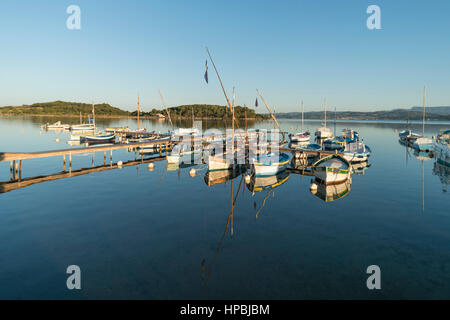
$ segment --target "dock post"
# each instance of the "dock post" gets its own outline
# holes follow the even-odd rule
[[[10,180],[13,180],[13,162],[11,159],[10,164]]]
[[[112,148],[110,151],[110,163],[112,166]]]
[[[69,153],[69,170],[71,173],[72,161],[72,155],[73,154]]]
[[[19,160],[19,169],[18,176],[18,180],[21,181],[21,171],[22,167],[21,164],[21,160]]]
[[[94,167],[95,153],[94,151],[92,154],[92,167]]]
[[[63,169],[65,172],[66,163],[66,159],[64,154],[63,156]]]
[[[104,165],[106,165],[106,151],[104,151]]]

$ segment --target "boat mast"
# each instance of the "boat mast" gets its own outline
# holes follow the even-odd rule
[[[304,102],[302,99],[301,103],[302,109],[302,128],[301,126],[302,130],[302,134],[304,131]]]
[[[334,136],[336,136],[336,121],[337,117],[336,106],[335,108],[335,112],[334,127]]]
[[[217,69],[210,53],[208,48],[206,46],[206,50],[211,61],[215,70],[217,76],[222,89],[224,95],[226,99],[228,108],[230,109],[230,112],[233,112],[232,107],[225,90],[221,79]],[[236,123],[236,127],[239,128],[237,121]],[[235,118],[234,121],[236,121]]]
[[[138,111],[137,118],[137,131],[139,131],[140,113],[140,105],[139,101],[140,103],[139,99],[140,101],[139,96],[139,92],[138,94],[138,100],[137,107]]]
[[[264,99],[262,95],[257,88],[256,90],[261,99],[265,105],[270,114],[271,115],[274,122],[274,123],[279,127],[277,128],[281,130],[277,120],[275,116],[270,109]]]
[[[160,96],[164,107],[168,115],[168,118],[170,123],[172,127],[173,130],[173,122],[172,124],[170,113],[167,107],[166,106],[163,96],[160,90],[158,90]]]
[[[425,112],[426,96],[426,88],[424,85],[424,89],[423,104],[423,120],[422,133],[422,137],[424,137],[425,120]]]
[[[94,102],[92,105],[92,113],[93,119],[94,131],[94,135],[96,130],[95,115],[95,111]]]
[[[324,104],[324,127],[326,127],[327,121],[327,102],[325,97]]]

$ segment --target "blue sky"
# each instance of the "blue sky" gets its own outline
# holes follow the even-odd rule
[[[107,103],[129,110],[135,110],[138,90],[141,94],[143,110],[161,106],[158,89],[162,91],[168,105],[199,103],[225,104],[216,76],[210,66],[209,85],[203,80],[204,66],[207,55],[204,48],[208,46],[221,73],[225,87],[229,92],[236,86],[237,104],[253,106],[257,87],[261,90],[267,102],[279,112],[300,110],[300,100],[304,98],[306,110],[321,110],[323,99],[327,98],[329,106],[341,110],[377,110],[421,105],[423,86],[428,86],[428,105],[450,105],[450,1],[363,0],[329,1],[305,0],[301,1],[229,0],[154,1],[134,0],[125,1],[77,0],[21,1],[3,1],[0,5],[1,72],[0,83],[0,105],[16,105],[55,100]],[[368,30],[366,26],[366,9],[371,3],[380,6],[382,30]],[[66,28],[67,8],[71,3],[81,7],[81,30],[73,31]],[[264,112],[261,105],[257,110]]]

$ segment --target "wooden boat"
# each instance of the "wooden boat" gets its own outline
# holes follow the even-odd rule
[[[432,139],[425,137],[418,137],[413,144],[414,149],[418,150],[420,152],[430,152],[434,150],[434,146],[435,146]]]
[[[229,170],[233,169],[235,166],[245,164],[245,155],[242,149],[238,153],[237,149],[232,155],[228,152],[220,152],[213,155],[210,154],[207,158],[208,166],[208,171],[212,171]]]
[[[249,184],[247,184],[247,188],[252,192],[257,192],[275,189],[285,183],[289,178],[289,174],[286,170],[275,175],[267,176],[258,176],[252,175],[251,179]]]
[[[358,141],[354,142],[353,142],[346,144],[346,145],[343,151],[342,151],[344,155],[344,158],[351,163],[362,162],[363,162],[367,161],[371,154],[371,150],[369,146],[366,146],[364,142]]]
[[[317,180],[322,183],[329,184],[335,184],[345,182],[349,178],[350,174],[350,163],[344,158],[338,155],[331,155],[323,158],[314,163],[312,167],[312,171]]]
[[[42,129],[49,130],[68,130],[70,127],[70,125],[66,124],[62,124],[61,121],[58,121],[52,124],[46,123],[45,125],[41,126]]]
[[[286,153],[275,153],[271,152],[266,154],[255,157],[250,160],[251,165],[253,173],[257,176],[269,176],[274,175],[285,170],[290,160],[290,156]]]
[[[93,124],[87,123],[89,124],[84,124],[72,125],[70,128],[71,131],[79,131],[83,132],[94,131],[95,126]]]
[[[175,163],[180,164],[201,164],[203,153],[202,155],[202,150],[183,150],[179,152],[174,152],[172,151],[169,156],[168,154],[166,157],[169,164]]]
[[[115,142],[115,134],[97,133],[98,134],[91,135],[87,135],[84,137],[84,141],[89,144],[100,143]]]

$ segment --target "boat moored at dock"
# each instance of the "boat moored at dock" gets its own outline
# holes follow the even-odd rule
[[[348,161],[343,157],[339,155],[330,155],[321,159],[314,163],[312,167],[312,171],[314,175],[321,183],[328,184],[335,184],[345,182],[349,178],[350,174],[350,165]]]

